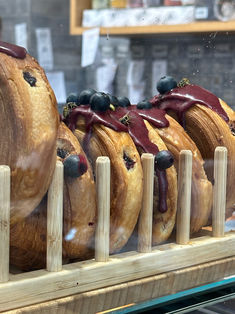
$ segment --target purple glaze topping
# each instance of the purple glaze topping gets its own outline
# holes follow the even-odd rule
[[[92,111],[88,105],[82,105],[73,109],[69,115],[64,121],[73,132],[75,130],[78,118],[82,116],[85,120],[86,135],[85,135],[83,144],[86,151],[88,152],[89,142],[92,132],[92,126],[95,124],[101,124],[118,132],[128,132],[132,138],[136,146],[140,148],[144,151],[156,155],[159,151],[158,147],[149,140],[148,131],[144,122],[144,119],[148,121],[156,127],[162,128],[166,127],[170,124],[165,117],[165,111],[155,108],[144,110],[137,109],[136,106],[122,107],[118,107],[115,111],[109,110],[105,112],[100,112]],[[159,184],[159,211],[163,213],[167,211],[167,202],[166,204],[168,186],[166,174],[166,171],[162,171],[156,170],[156,175],[158,176]],[[124,125],[120,120],[124,115],[128,115],[128,123]]]
[[[194,105],[199,104],[206,106],[214,111],[218,114],[228,123],[229,119],[226,113],[223,109],[218,98],[213,94],[205,89],[196,85],[192,85],[188,84],[183,87],[179,87],[175,88],[167,93],[163,95],[158,95],[153,98],[150,102],[155,106],[166,111],[171,110],[177,114],[180,124],[185,127],[185,121],[184,116],[186,111]]]
[[[27,52],[25,48],[1,41],[0,42],[0,52],[4,53],[8,55],[16,58],[23,59],[26,57]]]

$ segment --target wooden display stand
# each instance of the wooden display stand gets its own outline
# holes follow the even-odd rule
[[[183,33],[196,33],[227,32],[235,32],[235,21],[222,22],[218,21],[205,21],[203,22],[197,22],[188,24],[170,25],[158,25],[142,26],[120,27],[100,27],[100,35],[137,35],[158,34]],[[91,9],[91,0],[70,0],[70,35],[81,35],[86,28],[82,28],[82,15],[84,9]]]
[[[63,165],[58,161],[48,196],[47,249],[47,269],[18,274],[9,274],[9,238],[10,186],[10,169],[5,166],[0,167],[0,298],[0,311],[15,310],[14,313],[41,313],[50,311],[54,313],[59,312],[93,313],[129,303],[136,303],[149,299],[173,293],[220,279],[235,273],[235,234],[231,232],[224,235],[225,202],[227,169],[227,148],[217,147],[215,154],[213,213],[212,230],[204,230],[196,237],[190,239],[189,228],[190,215],[191,187],[192,155],[190,151],[181,151],[178,179],[178,208],[176,241],[169,243],[152,247],[151,242],[153,193],[153,156],[149,154],[142,154],[142,160],[144,175],[144,195],[139,224],[139,235],[138,252],[128,252],[109,256],[110,160],[106,157],[98,157],[96,173],[97,181],[98,213],[95,248],[95,259],[62,266],[62,207],[63,185]]]

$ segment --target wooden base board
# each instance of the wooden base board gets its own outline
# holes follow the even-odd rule
[[[180,270],[168,272],[164,274],[149,277],[113,286],[71,296],[19,309],[8,311],[5,313],[12,314],[42,314],[46,313],[65,314],[74,313],[91,314],[104,311],[115,308],[124,306],[130,304],[135,304],[156,298],[175,293],[198,286],[207,284],[224,278],[225,277],[235,273],[235,257],[232,257],[187,268]]]
[[[93,260],[64,265],[63,270],[58,272],[50,272],[42,270],[14,275],[10,275],[10,281],[0,284],[0,311],[4,311],[52,300],[67,296],[90,291],[127,282],[161,274],[208,262],[214,261],[229,257],[235,256],[235,234],[231,232],[227,234],[222,238],[217,238],[209,236],[203,236],[199,238],[191,239],[187,245],[179,245],[171,243],[154,247],[151,253],[145,253],[129,252],[111,256],[108,262],[97,262]]]

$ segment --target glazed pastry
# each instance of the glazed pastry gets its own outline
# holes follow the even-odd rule
[[[110,251],[114,252],[121,249],[128,239],[135,226],[142,200],[140,187],[142,185],[140,173],[141,167],[136,168],[138,155],[136,147],[140,154],[144,152],[153,153],[155,156],[159,151],[166,150],[166,147],[157,133],[148,122],[144,122],[142,118],[134,112],[124,108],[120,108],[113,110],[109,109],[109,101],[105,110],[100,110],[98,106],[93,102],[91,97],[91,107],[82,105],[72,109],[67,119],[68,124],[85,148],[85,150],[93,161],[100,155],[106,155],[110,157],[111,163],[113,188],[111,192],[112,205],[111,206],[111,242]],[[154,207],[153,232],[153,244],[165,241],[170,235],[173,229],[175,222],[177,195],[177,186],[176,173],[173,166],[169,169],[160,171],[156,170],[156,177]],[[121,245],[113,249],[113,238],[120,237],[116,230],[118,225],[113,221],[118,219],[119,228],[122,226],[125,232],[129,231]],[[121,181],[126,177],[126,173],[132,176],[129,181],[125,179],[127,186],[132,185],[129,195],[121,191]],[[120,209],[116,209],[117,204],[121,206],[127,220],[123,221],[123,219],[120,215]],[[125,209],[127,205],[123,205],[122,201],[124,197],[128,197],[128,210]],[[123,167],[123,174],[119,171]],[[132,144],[131,137],[134,142],[135,146]],[[120,174],[120,180],[118,177],[118,170]],[[135,211],[138,207],[138,212]]]
[[[235,200],[234,185],[235,187],[235,135],[234,131],[235,125],[235,113],[227,104],[208,91],[196,85],[191,85],[186,79],[180,82],[178,87],[171,89],[163,94],[155,96],[151,101],[153,105],[165,110],[180,122],[197,146],[205,162],[205,170],[210,181],[213,182],[213,167],[214,151],[217,146],[224,146],[228,149],[227,194],[227,207],[228,209],[234,206]]]
[[[134,111],[139,117],[139,119],[143,119],[145,122],[148,121],[161,138],[167,148],[172,154],[174,157],[174,164],[178,170],[178,164],[180,151],[186,149],[192,151],[193,155],[192,184],[191,217],[191,223],[190,225],[192,233],[198,231],[202,226],[206,225],[211,212],[212,198],[212,185],[208,180],[205,174],[203,166],[203,160],[199,151],[194,143],[181,126],[172,118],[163,111],[156,108],[152,108],[152,105],[146,101],[145,102],[141,102],[136,106],[133,105],[127,109],[118,108],[116,114],[120,116],[124,114],[128,115],[128,110]],[[139,121],[135,124],[141,125],[141,121]],[[141,130],[141,134],[143,134],[143,130]]]
[[[8,44],[0,41],[0,114],[1,118],[0,127],[1,132],[0,151],[0,165],[8,165],[11,169],[11,223],[15,223],[23,219],[32,212],[34,208],[38,205],[45,194],[51,181],[56,162],[56,139],[59,122],[59,118],[55,96],[48,82],[44,72],[35,59],[28,55],[25,49],[17,46]]]
[[[64,162],[64,172],[65,176],[64,183],[63,208],[63,255],[64,259],[83,259],[92,258],[94,249],[93,244],[93,239],[96,222],[96,201],[95,186],[92,171],[88,161],[80,145],[76,138],[68,128],[61,122],[59,129],[57,140],[57,151],[58,159]],[[38,207],[22,222],[12,226],[11,231],[11,264],[25,270],[45,267],[46,257],[46,196]]]
[[[67,119],[67,123],[82,144],[85,151],[95,170],[95,162],[98,156],[109,156],[111,165],[111,200],[110,209],[111,213],[110,222],[110,253],[119,251],[125,244],[131,235],[136,224],[141,207],[142,199],[143,179],[142,168],[138,152],[131,138],[126,131],[126,127],[119,121],[115,121],[109,114],[110,110],[104,112],[94,111],[88,106],[80,106],[73,109],[70,115]]]
[[[149,109],[145,110],[139,110],[133,105],[126,108],[116,108],[115,112],[110,113],[114,118],[121,121],[126,124],[128,133],[130,134],[140,154],[145,153],[152,153],[155,157],[154,193],[153,215],[152,238],[152,244],[158,244],[167,240],[171,234],[175,224],[177,204],[177,179],[175,167],[172,165],[174,160],[172,155],[168,152],[165,144],[153,126],[162,127],[168,124],[168,122],[165,117],[165,113],[161,110],[154,110],[151,115]],[[163,161],[164,165],[159,167],[158,168],[159,158]]]

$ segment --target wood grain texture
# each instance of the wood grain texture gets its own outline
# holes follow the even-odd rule
[[[31,306],[8,311],[5,313],[12,314],[36,314],[53,313],[58,314],[63,313],[70,314],[74,313],[91,314],[132,303],[137,303],[160,297],[202,285],[222,279],[227,276],[235,273],[235,257],[234,257],[190,267],[180,270],[174,271],[159,275],[141,279],[130,282],[79,294]],[[84,312],[87,302],[90,303],[89,312]],[[146,291],[143,296],[143,291]]]
[[[204,237],[192,239],[189,244],[181,246],[173,243],[159,246],[152,249],[152,253],[141,253],[131,252],[115,255],[104,263],[92,260],[65,265],[62,271],[58,272],[49,272],[42,270],[10,276],[10,281],[0,285],[0,311],[11,309],[28,305],[47,301],[53,298],[58,298],[70,295],[113,285],[167,272],[224,258],[235,255],[235,237],[234,233],[229,233],[222,238],[208,237]]]
[[[56,272],[62,270],[62,246],[63,212],[63,175],[64,175],[62,162],[57,161],[56,166],[51,184],[48,192],[47,215],[47,270],[51,272]]]
[[[226,202],[226,196],[227,174],[227,149],[224,147],[218,147],[215,149],[214,166],[214,181],[213,202],[212,223],[213,237],[223,237],[224,235],[225,214]]]
[[[9,258],[10,226],[10,168],[7,166],[0,166],[0,283],[8,281],[9,277]]]
[[[108,157],[98,157],[96,163],[97,192],[98,210],[98,218],[96,230],[95,245],[95,260],[98,262],[104,262],[108,261],[109,257],[109,243],[110,221],[110,161]]]
[[[178,192],[177,215],[176,238],[176,243],[181,244],[187,244],[189,240],[190,236],[190,215],[191,195],[192,173],[192,151],[183,150],[180,154],[179,162],[178,179]]]
[[[141,158],[143,170],[143,193],[142,208],[140,212],[139,220],[138,225],[138,251],[144,253],[151,252],[152,242],[152,232],[153,210],[153,197],[154,175],[154,156],[151,154],[144,153],[146,154],[142,154]]]

